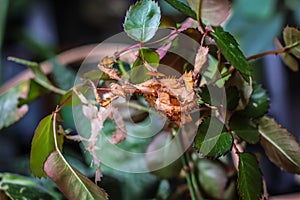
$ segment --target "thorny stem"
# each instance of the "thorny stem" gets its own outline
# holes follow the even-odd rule
[[[276,55],[279,54],[286,53],[291,49],[294,47],[298,46],[300,43],[300,42],[297,42],[288,46],[286,46],[280,49],[273,50],[260,53],[250,56],[246,58],[247,61],[261,57],[268,55],[272,55],[272,54]]]
[[[264,52],[253,55],[246,58],[247,62],[248,61],[262,57],[268,55],[273,55],[273,54],[275,55],[285,53],[290,49],[288,48],[284,48],[282,49],[278,49]]]

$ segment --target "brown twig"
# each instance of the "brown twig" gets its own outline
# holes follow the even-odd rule
[[[90,59],[91,58],[95,58],[95,61],[97,61],[102,57],[113,54],[118,50],[116,49],[125,48],[125,43],[124,45],[120,44],[116,44],[108,43],[106,44],[101,44],[101,48],[102,49],[93,51],[97,46],[99,44],[95,44],[87,45],[71,49],[61,53],[56,56],[55,58],[60,65],[65,65],[76,62],[84,60],[88,55]],[[28,69],[14,77],[4,84],[0,89],[0,95],[7,91],[9,89],[17,85],[22,82],[27,81],[33,78],[34,78],[34,74],[32,73],[30,69]],[[48,61],[45,61],[40,64],[43,72],[46,74],[50,74],[52,71],[52,67],[53,67],[52,63]]]
[[[284,49],[280,49],[268,51],[260,53],[247,57],[246,60],[248,61],[262,57],[268,55],[276,55],[278,54],[285,53],[290,49],[288,48],[282,48]]]

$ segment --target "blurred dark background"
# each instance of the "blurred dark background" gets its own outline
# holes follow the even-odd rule
[[[40,62],[47,59],[60,52],[82,45],[101,42],[109,37],[122,31],[122,24],[126,11],[131,4],[136,1],[133,0],[12,0],[0,0],[0,49],[1,53],[0,76],[0,83],[2,84],[17,74],[26,69],[26,67],[6,61],[7,56],[13,56]],[[250,0],[232,0],[233,13],[225,27],[239,40],[242,48],[247,56],[260,52],[274,49],[274,37],[281,37],[282,30],[286,25],[300,27],[300,0],[294,0]],[[295,73],[284,66],[278,56],[271,55],[257,60],[252,63],[256,78],[267,90],[271,99],[270,115],[287,128],[299,139],[300,135],[300,103],[299,72]],[[56,106],[49,95],[45,96],[30,104],[30,112],[20,121],[11,127],[1,130],[0,135],[0,172],[12,172],[26,175],[30,174],[28,163],[31,141],[34,131],[40,119],[51,112]],[[267,160],[263,158],[261,167],[267,181],[270,194],[282,194],[300,191],[300,178],[294,175],[282,172]],[[176,17],[179,21],[185,18],[161,0],[162,13]],[[80,151],[76,144],[74,151]]]

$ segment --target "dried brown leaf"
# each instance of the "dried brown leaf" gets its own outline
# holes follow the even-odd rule
[[[204,70],[205,65],[207,62],[208,58],[208,54],[209,48],[207,47],[200,46],[196,55],[195,59],[194,74],[197,75],[203,71],[201,70]]]

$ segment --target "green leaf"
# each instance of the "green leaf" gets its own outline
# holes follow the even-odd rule
[[[101,70],[91,70],[89,71],[84,73],[83,76],[84,79],[89,79],[93,81],[105,80],[109,80],[111,78],[106,74],[101,71]]]
[[[281,53],[280,56],[282,59],[285,65],[287,65],[291,70],[296,72],[297,70],[298,72],[299,68],[298,61],[291,55],[289,54],[291,53]],[[283,49],[283,47],[278,38],[276,36],[275,40],[275,44],[278,49]]]
[[[239,71],[235,71],[231,76],[228,81],[227,80],[225,86],[228,87],[236,87],[238,90],[240,99],[238,105],[235,109],[236,110],[243,110],[248,105],[251,95],[253,91],[252,84],[245,81]]]
[[[214,118],[208,118],[201,124],[198,130],[197,134],[195,138],[195,148],[201,153],[208,157],[211,157],[216,158],[221,156],[227,153],[231,148],[233,143],[233,140],[232,135],[226,132],[222,132],[222,128],[220,131],[216,129],[212,131],[213,135],[209,134],[208,136],[208,130],[211,122],[213,127],[223,127],[223,125],[218,119]]]
[[[224,199],[225,191],[227,185],[228,177],[227,173],[223,165],[218,161],[216,160],[200,159],[199,160],[196,165],[200,173],[198,173],[198,178],[200,183],[204,183],[201,186],[205,192],[207,194],[213,199]]]
[[[289,27],[288,26],[284,29],[283,33],[283,37],[286,47],[291,47],[290,50],[290,52],[298,58],[300,58],[300,32],[297,28]]]
[[[267,112],[269,108],[269,100],[268,95],[267,95],[265,90],[258,84],[257,83],[253,83],[252,88],[253,86],[253,90],[249,101],[248,104],[245,109],[238,113],[240,114],[251,118],[255,118],[260,117],[267,113]]]
[[[80,200],[85,199],[94,200],[92,199],[99,200],[103,200],[108,199],[108,196],[104,190],[103,190],[82,174],[77,170],[69,165],[60,153],[54,150],[47,159],[44,166],[44,171],[46,172],[47,176],[51,178],[56,184],[62,193],[69,199]]]
[[[213,106],[220,106],[222,103],[223,96],[225,93],[224,94],[223,89],[218,87],[214,85],[206,85],[203,87],[201,87],[200,96],[203,101]]]
[[[39,97],[43,96],[44,94],[49,93],[49,90],[46,89],[39,84],[35,81],[31,79],[30,81],[28,95],[27,93],[27,97],[21,98],[19,100],[19,104],[17,105],[21,106],[25,104],[27,104],[33,101]]]
[[[60,88],[64,90],[68,90],[72,87],[73,87],[76,75],[74,71],[68,67],[59,63],[56,59],[50,59],[51,65],[52,63],[53,68],[52,72],[54,76],[54,83]]]
[[[260,170],[258,164],[257,160],[255,156],[249,153],[239,153],[238,180],[238,189],[239,195],[242,200],[259,200],[261,195],[262,189],[262,175]]]
[[[148,48],[141,48],[139,51],[139,56],[135,61],[130,72],[130,79],[132,84],[140,83],[151,78],[151,76],[146,74],[148,71],[149,70],[145,67],[144,62],[145,60],[151,67],[156,68],[157,68],[160,60],[158,53]]]
[[[249,76],[251,75],[251,71],[249,67],[249,65],[242,51],[240,50],[239,45],[235,39],[229,32],[225,32],[222,27],[215,27],[213,32],[212,33],[217,44],[221,50],[226,59],[237,69],[241,72],[245,80],[249,81]]]
[[[7,11],[8,11],[9,0],[1,0],[0,3],[1,4],[0,11],[0,52],[1,52],[3,40],[4,35],[5,31],[4,32],[5,28]],[[1,66],[0,68],[1,70]]]
[[[34,80],[38,83],[45,88],[46,88],[52,91],[62,95],[66,92],[55,87],[49,80],[45,74],[43,72],[40,65],[38,63],[14,57],[9,57],[8,60],[21,64],[22,64],[30,68],[34,74],[35,75]]]
[[[239,136],[242,139],[251,144],[254,144],[258,142],[260,138],[259,139],[260,133],[259,135],[258,129],[250,120],[250,119],[244,117],[237,114],[235,114],[230,120],[230,126],[231,130],[233,130],[235,134]]]
[[[261,144],[270,160],[279,167],[283,170],[292,173],[296,173],[300,174],[300,146],[295,137],[284,128],[280,125],[272,118],[267,117],[263,117],[257,120],[259,131],[261,135]]]
[[[40,121],[40,122],[37,128],[36,128],[32,142],[30,156],[30,168],[34,175],[40,178],[46,176],[45,172],[43,171],[43,167],[44,163],[51,152],[55,150],[54,136],[52,122],[53,118],[53,114],[50,114]],[[63,136],[61,135],[57,135],[57,141],[59,145],[59,148],[62,149],[63,140]]]
[[[49,85],[53,85],[51,83],[46,76],[42,71],[40,66],[39,64],[35,62],[29,61],[23,59],[12,57],[7,58],[11,61],[21,64],[22,64],[30,68],[33,72],[35,76],[36,81],[43,86],[45,86],[49,87]]]
[[[37,199],[50,200],[57,199],[57,197],[55,196],[49,191],[45,188],[33,181],[32,179],[18,175],[14,174],[4,173],[0,173],[0,191],[4,192],[6,196],[13,200],[28,199]]]
[[[234,110],[237,106],[239,102],[239,93],[237,88],[233,86],[229,86],[231,87],[226,88],[227,108],[229,110]]]
[[[27,96],[27,92],[29,87],[29,82],[25,81],[12,88],[11,88],[4,93],[0,96],[0,129],[7,127],[21,119],[27,112],[28,110],[28,105],[23,105],[20,107],[18,107],[19,101],[18,103],[18,98]]]
[[[143,43],[149,41],[155,34],[159,26],[160,22],[161,15],[160,13],[160,9],[158,5],[155,1],[149,0],[143,0],[139,2],[138,2],[134,5],[130,7],[126,14],[125,21],[123,26],[125,31],[131,38],[135,40]]]
[[[168,3],[173,7],[179,11],[180,12],[196,20],[197,20],[197,16],[196,14],[190,7],[183,3],[178,0],[164,0]]]

